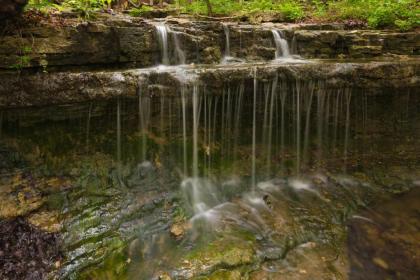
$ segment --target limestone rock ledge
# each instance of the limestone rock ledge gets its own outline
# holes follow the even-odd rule
[[[405,88],[418,88],[420,84],[420,60],[412,59],[405,61],[382,61],[363,63],[339,63],[332,61],[313,61],[308,63],[266,64],[242,64],[210,66],[191,66],[120,70],[94,71],[63,71],[47,73],[22,72],[19,76],[13,71],[6,71],[0,72],[0,108],[53,105],[114,98],[118,96],[135,96],[140,92],[148,94],[162,94],[176,96],[180,93],[181,84],[187,85],[196,82],[206,86],[206,90],[213,94],[219,94],[225,83],[246,82],[252,82],[256,70],[256,77],[259,82],[264,82],[271,79],[276,75],[284,82],[292,82],[296,80],[311,80],[321,82],[329,88],[349,87],[362,89],[370,94],[381,94],[390,90]]]
[[[128,67],[145,68],[161,63],[161,52],[155,26],[156,22],[127,16],[110,17],[93,21],[82,21],[74,19],[61,26],[44,25],[22,28],[19,33],[8,33],[0,38],[0,69],[15,69],[36,68],[50,71],[57,67],[85,66]],[[282,30],[293,54],[308,58],[353,58],[362,59],[396,55],[415,56],[420,55],[420,32],[407,32],[364,30],[345,30],[341,25],[322,26],[323,30],[313,30],[311,26],[268,23],[257,25],[238,23],[224,23],[229,26],[230,55],[242,59],[257,61],[273,60],[275,53],[275,45],[272,33],[273,29]],[[166,18],[166,24],[169,28],[168,43],[170,64],[177,64],[174,35],[185,56],[186,63],[215,64],[220,63],[226,47],[226,38],[223,25],[219,22],[193,21],[176,18]]]

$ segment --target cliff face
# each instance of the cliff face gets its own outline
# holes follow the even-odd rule
[[[24,7],[28,2],[28,0],[1,0],[0,9],[0,20],[1,20],[17,16],[19,14],[20,14]]]
[[[289,81],[297,79],[296,75],[306,79],[327,81],[330,87],[352,86],[379,93],[385,88],[417,87],[418,83],[420,39],[418,33],[368,30],[347,30],[340,24],[314,27],[306,24],[292,25],[270,24],[257,25],[198,21],[172,18],[165,21],[167,65],[173,68],[152,68],[163,62],[161,38],[157,28],[162,22],[142,19],[121,15],[103,17],[92,22],[83,22],[78,19],[70,19],[63,25],[56,26],[49,24],[23,28],[19,34],[8,34],[0,38],[0,108],[68,103],[107,98],[136,95],[138,84],[156,89],[167,88],[166,94],[175,94],[179,88],[179,71],[194,73],[210,88],[214,88],[235,77],[239,79],[254,79],[248,75],[253,67],[266,64],[258,69],[259,77],[266,72],[276,72]],[[275,57],[276,46],[272,30],[279,30],[290,47],[290,55],[301,57],[300,63],[281,64],[276,66],[271,63]],[[224,55],[241,61],[240,67],[222,63]],[[180,58],[186,65],[179,68]]]
[[[23,28],[19,34],[10,34],[0,38],[0,69],[24,68],[46,68],[57,67],[64,69],[74,66],[92,66],[104,68],[116,67],[123,68],[142,68],[149,67],[162,63],[161,50],[155,22],[124,16],[109,16],[109,17],[91,22],[83,22],[75,20],[63,26],[47,25]],[[418,56],[420,49],[420,36],[418,32],[401,32],[366,30],[346,30],[340,25],[323,26],[323,30],[315,30],[310,25],[283,25],[279,24],[263,25],[255,25],[230,23],[226,24],[229,30],[230,56],[250,61],[268,61],[274,59],[276,47],[271,30],[281,30],[291,49],[291,54],[297,54],[306,59],[370,59],[387,58],[395,61],[395,56]],[[166,21],[168,39],[167,43],[169,64],[174,65],[179,64],[177,57],[177,49],[181,49],[186,63],[205,64],[219,64],[226,50],[226,35],[222,24],[218,22],[191,21],[182,19],[172,19]]]

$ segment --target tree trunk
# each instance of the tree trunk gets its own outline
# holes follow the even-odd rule
[[[25,5],[27,4],[28,0],[1,0],[0,9],[0,20],[14,17],[20,14],[22,11]]]

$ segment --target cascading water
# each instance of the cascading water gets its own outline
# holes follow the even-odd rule
[[[274,29],[273,28],[272,32],[274,39],[275,44],[276,46],[275,59],[288,58],[291,56],[290,53],[289,46],[287,40],[283,37],[285,37],[281,31]]]
[[[172,29],[164,23],[156,23],[155,26],[158,37],[158,39],[160,46],[162,59],[161,63],[164,65],[170,65],[172,61],[176,61],[178,65],[181,64],[181,65],[186,63],[186,57],[184,52],[182,49],[178,35],[179,32],[170,30]],[[169,36],[172,36],[173,44],[174,48],[172,53],[174,57],[171,57],[171,52],[169,48]]]
[[[230,48],[230,33],[229,26],[227,24],[223,24],[223,27],[225,35],[225,50],[224,55],[225,59],[231,57]]]
[[[231,53],[230,36],[230,29],[228,24],[223,24],[223,28],[225,36],[225,45],[224,54],[222,60],[222,64],[228,63],[231,62],[243,62],[243,60],[239,58],[235,57],[233,57]],[[238,47],[242,48],[242,39],[240,39],[240,46]]]
[[[68,174],[74,170],[83,175],[78,188],[68,196],[69,216],[77,208],[84,211],[66,224],[66,234],[80,234],[80,224],[89,225],[89,231],[108,236],[118,236],[118,244],[135,239],[141,245],[128,245],[130,265],[124,260],[134,280],[142,272],[145,279],[156,279],[163,270],[175,278],[188,279],[188,275],[195,267],[185,269],[190,251],[195,250],[204,256],[198,266],[216,263],[212,248],[222,252],[224,258],[238,252],[248,259],[270,256],[277,260],[283,258],[285,246],[309,241],[318,245],[343,230],[339,225],[358,204],[364,205],[364,197],[375,197],[374,180],[364,179],[363,183],[353,178],[367,178],[373,167],[392,172],[392,160],[400,152],[416,167],[418,146],[418,127],[408,122],[419,119],[418,104],[420,99],[413,95],[399,103],[394,103],[401,95],[386,96],[386,108],[377,105],[377,97],[365,92],[357,94],[346,88],[327,88],[325,82],[299,79],[292,81],[274,72],[267,72],[260,65],[253,70],[223,84],[205,84],[196,68],[172,67],[163,70],[180,82],[179,97],[169,94],[152,83],[156,76],[139,85],[138,99],[120,98],[114,102],[86,104],[82,112],[82,118],[66,122],[54,121],[54,126],[46,133],[38,127],[32,128],[10,116],[8,110],[3,113],[3,142],[27,147],[29,134],[37,144],[36,155],[42,154],[52,160],[42,165],[49,169],[50,164],[62,172],[60,157],[73,162]],[[377,141],[386,126],[396,122],[400,125],[393,127],[393,137]],[[55,133],[71,137],[50,138]],[[411,157],[406,147],[407,143],[415,155]],[[94,214],[95,224],[84,207]],[[83,138],[89,138],[89,150]],[[178,189],[180,187],[184,200],[180,199]],[[52,149],[45,145],[54,140]],[[148,261],[159,259],[159,265]],[[347,171],[349,176],[336,175]],[[177,230],[180,226],[184,230],[180,235]],[[100,239],[108,247],[107,239]],[[76,248],[86,249],[72,242]],[[88,205],[89,200],[93,200],[96,204]],[[110,122],[100,116],[109,116]],[[274,271],[277,267],[266,265]],[[385,168],[379,165],[386,162]]]
[[[254,88],[253,93],[253,106],[252,113],[253,111],[252,126],[252,168],[251,172],[252,188],[255,189],[256,183],[256,133],[257,125],[256,121],[257,99],[257,89],[258,85],[257,80],[257,68],[253,68],[253,84]]]
[[[182,50],[180,42],[178,36],[178,32],[173,31],[169,29],[173,37],[174,44],[175,48],[175,52],[177,59],[178,64],[180,64],[182,65],[186,63],[186,57],[184,51]]]
[[[234,218],[237,223],[255,231],[264,230],[259,233],[263,235],[266,227],[260,217],[261,211],[267,211],[262,197],[259,179],[262,174],[258,170],[267,170],[266,177],[272,178],[272,160],[279,156],[278,166],[287,167],[288,171],[298,176],[303,168],[307,168],[310,155],[308,150],[312,137],[310,126],[313,120],[312,111],[315,85],[312,81],[306,82],[297,80],[295,84],[291,89],[276,76],[268,83],[263,83],[260,87],[258,82],[257,67],[252,70],[252,81],[253,87],[250,104],[244,102],[243,90],[246,86],[242,84],[235,88],[229,86],[225,88],[221,97],[211,97],[206,94],[204,89],[198,85],[197,81],[191,79],[181,88],[183,149],[182,153],[184,174],[185,178],[181,184],[181,188],[188,206],[194,214],[191,220],[194,224],[199,221],[197,225],[202,226],[208,222],[214,224],[223,220],[226,215],[232,215],[231,211],[249,211],[253,221],[244,221],[239,215]],[[239,124],[243,112],[252,112],[251,117],[252,130],[249,141],[251,158],[250,178],[248,190],[238,202],[234,203],[229,202],[223,186],[230,183],[229,188],[236,190],[246,182],[232,178],[224,182],[200,175],[216,172],[210,167],[217,166],[214,160],[219,159],[221,163],[234,161],[233,165],[237,165],[238,158],[237,153],[241,149],[238,145],[240,136]],[[305,191],[314,192],[310,186],[297,177],[289,182],[289,186],[299,191]],[[319,99],[316,112],[325,115],[325,108],[329,108],[334,96],[328,93],[331,99]],[[329,126],[322,121],[322,126],[318,126],[317,135],[324,134],[324,127]],[[350,98],[340,99],[344,107],[350,106]],[[288,161],[292,160],[291,154],[294,156],[294,171],[291,171]],[[346,128],[344,143],[348,146],[348,125]],[[258,89],[264,87],[265,95],[258,95]],[[264,108],[264,118],[260,117],[261,103]],[[192,161],[189,167],[188,154],[192,154]],[[220,154],[215,154],[214,147],[218,147]],[[321,96],[327,94],[321,90],[317,95]],[[261,139],[265,148],[261,150]],[[293,149],[285,149],[292,144]],[[188,169],[193,171],[188,177]],[[216,131],[222,134],[218,138]],[[187,145],[192,138],[192,145]],[[289,91],[290,98],[286,98]],[[219,101],[223,102],[219,108]],[[346,155],[347,148],[343,148]],[[187,131],[192,131],[189,136]],[[319,88],[323,89],[320,83]]]
[[[163,23],[157,23],[155,26],[157,33],[160,46],[162,59],[161,63],[164,65],[168,65],[170,64],[169,55],[168,36],[168,30],[167,26]]]

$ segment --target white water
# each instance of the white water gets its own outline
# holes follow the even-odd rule
[[[287,40],[283,37],[285,37],[282,32],[274,29],[273,28],[272,32],[274,39],[274,40],[276,47],[275,57],[276,59],[287,58],[291,57],[290,52],[289,46]]]
[[[198,140],[199,110],[199,97],[198,86],[195,82],[193,88],[193,97],[192,95],[193,103],[193,176],[194,178],[198,178],[199,174],[198,165]]]
[[[307,191],[314,192],[312,185],[298,178],[284,183],[259,183],[257,177],[267,170],[266,176],[269,180],[275,172],[275,166],[293,169],[292,173],[298,175],[300,170],[307,167],[307,157],[311,156],[308,151],[314,137],[309,124],[317,124],[315,133],[319,137],[313,145],[319,144],[320,151],[316,155],[322,160],[322,145],[328,144],[323,141],[328,118],[331,127],[336,126],[336,134],[345,136],[342,140],[348,141],[349,129],[349,113],[350,95],[345,99],[339,94],[330,94],[322,90],[315,93],[315,86],[313,82],[297,81],[291,91],[283,81],[275,77],[270,81],[259,84],[257,66],[252,69],[253,87],[251,82],[248,96],[244,96],[244,88],[248,84],[242,84],[236,88],[227,86],[219,97],[207,95],[206,88],[199,85],[196,70],[185,66],[171,67],[165,69],[181,82],[181,98],[178,105],[164,96],[160,97],[165,106],[161,105],[161,111],[168,107],[179,108],[179,121],[182,125],[179,155],[183,160],[182,170],[184,179],[181,185],[181,189],[193,214],[192,222],[207,220],[212,224],[232,215],[231,210],[248,211],[253,221],[240,221],[239,215],[234,218],[243,225],[254,229],[257,225],[263,227],[258,216],[260,211],[267,211],[264,206],[263,192],[281,188],[283,184],[298,192]],[[253,146],[248,151],[249,161],[229,171],[228,175],[232,177],[215,179],[219,173],[212,166],[219,167],[218,162],[236,162],[243,157],[240,147],[244,141]],[[148,125],[150,110],[150,97],[139,95],[140,130],[144,136]],[[225,187],[235,174],[240,174],[244,169],[234,170],[245,167],[250,175],[249,182],[239,180],[231,186]],[[251,125],[248,135],[239,134],[241,122],[247,114]],[[346,126],[341,130],[336,120],[344,109]],[[245,194],[239,198],[232,200],[232,196],[226,196],[225,189],[230,192],[233,188],[236,195]],[[286,167],[287,158],[293,157],[296,165]],[[343,147],[346,156],[349,143],[345,143]],[[153,137],[153,128],[150,124],[150,132]],[[319,121],[311,119],[316,114]],[[257,94],[264,87],[263,95]],[[250,191],[244,193],[244,185]],[[144,153],[147,149],[146,144],[142,149]],[[286,149],[290,143],[292,149]]]
[[[161,51],[161,56],[162,58],[161,63],[167,66],[171,64],[171,61],[176,61],[177,65],[182,65],[186,63],[186,55],[182,49],[180,41],[178,37],[179,32],[174,31],[168,26],[164,23],[156,23],[155,26]],[[173,42],[174,48],[172,52],[169,48],[169,36],[171,35]]]
[[[172,33],[175,48],[175,52],[177,59],[178,64],[182,64],[180,65],[186,64],[186,57],[184,51],[182,50],[180,42],[178,36],[178,32],[171,31],[171,35]]]
[[[150,118],[150,97],[146,96],[143,96],[143,95],[140,89],[138,92],[138,112],[139,122],[138,129],[139,133],[141,136],[141,145],[140,149],[141,153],[141,158],[143,162],[147,160],[147,132],[149,124]]]
[[[223,24],[223,27],[225,35],[225,48],[224,57],[231,57],[230,50],[230,33],[229,26],[225,24]]]
[[[187,134],[186,115],[186,91],[185,87],[182,87],[181,92],[182,111],[183,133],[183,175],[186,176],[188,172],[187,151]]]
[[[223,27],[225,35],[225,47],[224,54],[222,60],[222,64],[230,63],[235,62],[240,63],[244,62],[242,59],[232,56],[231,52],[230,37],[230,30],[228,25],[227,24],[223,24]],[[242,44],[242,43],[240,40],[240,49]]]
[[[252,188],[254,189],[256,185],[256,116],[257,96],[257,86],[258,88],[257,79],[257,68],[253,68],[254,81],[253,102],[253,111],[252,140]]]
[[[163,65],[169,65],[170,63],[169,59],[168,34],[168,30],[167,26],[163,23],[158,23],[155,25],[158,36],[161,52],[162,57],[162,61],[161,61]]]

